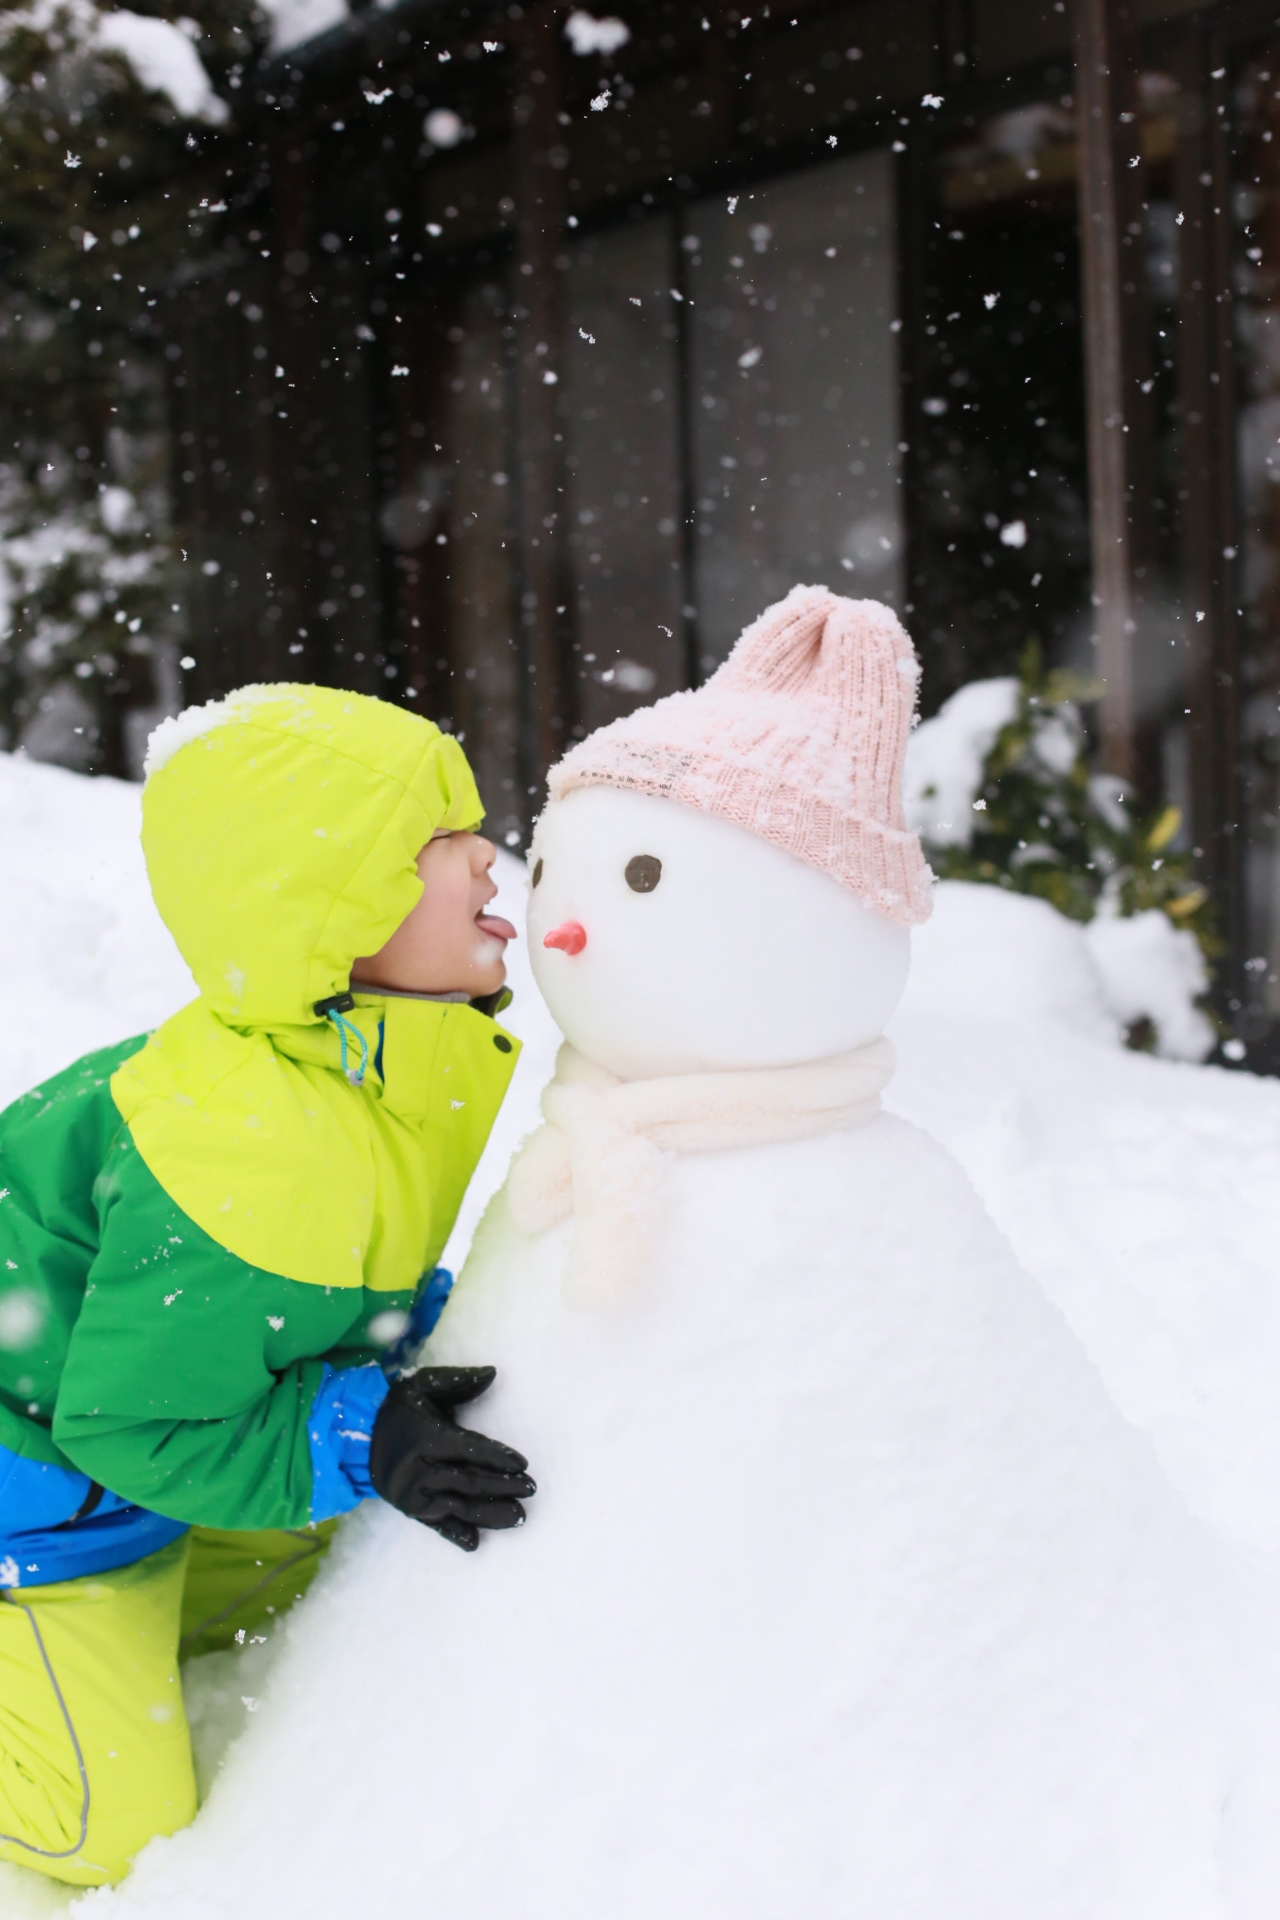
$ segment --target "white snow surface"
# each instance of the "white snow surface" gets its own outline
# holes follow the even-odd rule
[[[542,1482],[530,1527],[467,1558],[385,1509],[356,1515],[317,1585],[266,1645],[193,1663],[187,1692],[208,1803],[192,1830],[148,1848],[124,1889],[83,1896],[76,1910],[135,1920],[278,1920],[425,1898],[484,1920],[536,1920],[545,1891],[591,1892],[586,1833],[654,1895],[654,1875],[699,1858],[691,1797],[726,1818],[788,1768],[813,1784],[812,1835],[822,1829],[822,1747],[776,1692],[779,1671],[842,1700],[865,1799],[840,1816],[860,1840],[876,1915],[968,1913],[957,1895],[934,1896],[929,1835],[943,1835],[976,1885],[997,1845],[1003,1890],[984,1915],[1245,1915],[1275,1908],[1280,1877],[1257,1846],[1244,1766],[1234,1787],[1217,1894],[1204,1869],[1205,1805],[1239,1736],[1231,1665],[1215,1629],[1227,1626],[1265,1696],[1280,1613],[1280,1084],[1123,1051],[1086,933],[1037,900],[946,882],[932,922],[915,933],[913,976],[891,1031],[900,1053],[885,1120],[782,1221],[742,1155],[721,1155],[712,1195],[763,1248],[773,1276],[767,1297],[745,1299],[704,1220],[686,1236],[709,1281],[683,1314],[678,1340],[638,1317],[634,1329],[644,1406],[607,1400],[598,1321],[575,1318],[550,1411],[532,1398],[563,1229],[548,1235],[508,1313],[489,1320],[461,1293],[441,1335],[510,1365],[476,1423],[528,1448]],[[0,1098],[10,1098],[86,1050],[158,1021],[190,995],[190,980],[150,903],[137,842],[139,790],[0,755],[0,934],[12,1008],[0,1061]],[[605,1555],[636,1569],[642,1539],[658,1539],[696,1628],[668,1654],[728,1716],[745,1758],[717,1792],[688,1773],[705,1730],[662,1725],[631,1679],[653,1626],[628,1614],[623,1635],[583,1605]],[[1113,1907],[1076,1858],[1065,1880],[1089,1905],[1030,1903],[1014,1819],[1059,1765],[1068,1821],[1094,1839],[1105,1829],[1108,1779],[1122,1796],[1136,1880]],[[790,1409],[825,1408],[842,1513],[838,1562],[854,1596],[839,1616],[799,1579],[812,1540],[829,1536],[820,1481],[761,1514],[751,1484],[768,1470],[780,1379]],[[758,1542],[749,1577],[795,1621],[788,1661],[745,1691],[730,1684],[737,1610],[709,1641],[697,1602],[728,1539]],[[450,1249],[457,1262],[549,1075],[557,1037],[531,988],[522,943],[514,949],[512,1025],[527,1047]],[[1144,1737],[1112,1724],[1105,1686],[1071,1688],[1032,1654],[1014,1671],[1026,1613],[984,1588],[988,1557],[1017,1550],[1026,1596],[1061,1590],[1062,1673],[1109,1673],[1149,1709]],[[1035,1490],[1078,1483],[1069,1539],[1122,1565],[1142,1535],[1141,1613],[1072,1614],[1079,1556],[1038,1526]],[[925,1511],[908,1409],[969,1408],[945,1502]],[[835,1276],[823,1253],[849,1191],[863,1197],[862,1264],[828,1353],[804,1338],[831,1304]],[[551,1685],[569,1645],[626,1726],[607,1753],[574,1744],[580,1704]],[[628,1766],[674,1849],[655,1866],[634,1827],[601,1825],[619,1765]],[[0,1910],[17,1920],[66,1909],[72,1894],[0,1865]],[[1027,1684],[1054,1734],[1007,1772],[1010,1690]],[[488,1643],[510,1655],[522,1634],[559,1652],[509,1697],[495,1695]],[[961,1248],[962,1300],[987,1302],[983,1337],[907,1244]],[[716,1398],[717,1369],[766,1324],[773,1373],[751,1361],[746,1400]],[[763,1796],[744,1827],[744,1849],[762,1888],[770,1885],[772,1808]],[[953,1739],[986,1673],[995,1705],[976,1754],[958,1755]],[[546,1851],[567,1829],[544,1784],[553,1775],[582,1784],[566,1865]],[[1033,1282],[1024,1281],[945,1155],[902,1123],[925,1129],[958,1160]],[[645,1490],[685,1461],[688,1509],[657,1516]],[[967,1782],[1003,1765],[1007,1805],[967,1804]],[[725,1910],[693,1881],[658,1896],[672,1912]],[[827,1917],[829,1889],[805,1882],[779,1911]],[[910,1640],[914,1663],[896,1715],[882,1677]],[[501,855],[502,911],[523,924],[520,869]],[[675,1205],[700,1212],[709,1187],[677,1161]],[[785,1149],[804,1193],[831,1143]],[[1033,1443],[991,1449],[991,1408]],[[953,1604],[939,1604],[929,1570],[960,1565]],[[626,1871],[591,1911],[631,1912]],[[485,1232],[498,1267],[509,1228],[499,1208]],[[481,1730],[464,1755],[443,1734],[467,1718]],[[1071,1756],[1103,1749],[1099,1779],[1072,1773]],[[917,1327],[915,1371],[884,1367]],[[879,1647],[886,1665],[858,1668],[857,1646]],[[885,1231],[884,1193],[910,1231]],[[576,1429],[603,1436],[595,1449],[565,1445]],[[907,1776],[924,1784],[909,1804],[894,1784]],[[1171,1837],[1154,1808],[1183,1812]],[[831,1400],[840,1368],[857,1386]]]
[[[88,778],[0,752],[0,969],[9,1009],[0,1046],[0,1104],[7,1102],[89,1050],[145,1030],[194,996],[195,986],[152,903],[138,842],[141,789],[122,782]]]
[[[1206,964],[1196,937],[1186,928],[1176,928],[1163,911],[1152,909],[1125,917],[1101,913],[1084,928],[1085,940],[1101,976],[1109,1007],[1126,1026],[1145,1017],[1155,1022],[1159,1052],[1166,1058],[1200,1061],[1213,1050],[1217,1037],[1212,1023],[1195,1003],[1210,986]]]
[[[1039,900],[951,881],[935,888],[935,916],[913,936],[913,968],[904,1000],[890,1028],[900,1061],[885,1104],[927,1129],[958,1158],[1021,1260],[1066,1315],[1123,1413],[1151,1437],[1165,1471],[1196,1513],[1280,1572],[1280,1081],[1127,1052],[1120,1044],[1082,929]]]

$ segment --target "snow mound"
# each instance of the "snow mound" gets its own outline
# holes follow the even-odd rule
[[[900,1061],[885,1104],[924,1127],[959,1159],[1021,1260],[1070,1321],[1125,1416],[1151,1437],[1164,1469],[1197,1514],[1280,1573],[1280,1293],[1275,1282],[1280,1243],[1280,1080],[1168,1061],[1124,1049],[1090,979],[1088,930],[1063,920],[1042,902],[989,887],[949,881],[938,887],[933,921],[913,934],[914,965],[902,1004],[890,1027]]]
[[[1146,1018],[1155,1028],[1157,1052],[1164,1058],[1199,1062],[1213,1049],[1217,1035],[1196,1002],[1209,983],[1196,938],[1156,910],[1125,918],[1099,916],[1086,925],[1069,920],[1046,902],[1002,887],[943,880],[933,890],[934,914],[930,923],[914,930],[908,1003],[919,1011],[929,1008],[951,1019],[998,1017],[1005,1028],[1022,1027],[1118,1044],[1132,1024]]]
[[[1209,982],[1204,958],[1196,938],[1189,930],[1176,928],[1165,913],[1152,909],[1129,917],[1097,917],[1084,928],[1084,938],[1101,977],[1108,1006],[1126,1027],[1145,1019],[1155,1025],[1158,1053],[1167,1058],[1199,1062],[1213,1050],[1217,1037],[1213,1024],[1194,1002],[1208,990]]]
[[[123,782],[94,780],[15,755],[0,754],[0,968],[13,1016],[5,1024],[0,1057],[0,1105],[6,1103],[83,1053],[154,1026],[194,995],[194,984],[152,902],[139,841],[141,789]]]
[[[1119,1028],[1081,926],[1065,918],[1046,902],[997,887],[945,880],[933,888],[934,914],[925,926],[913,930],[907,1003],[920,1014],[930,1013],[955,1024],[995,1017],[1005,1027],[1117,1045]]]

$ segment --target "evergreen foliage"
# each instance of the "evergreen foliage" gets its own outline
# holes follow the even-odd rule
[[[262,51],[267,27],[253,0],[138,0],[127,16],[89,0],[37,0],[0,18],[0,587],[9,604],[0,628],[0,745],[11,747],[74,686],[82,698],[85,766],[97,772],[124,773],[122,710],[155,697],[154,658],[180,639],[181,613],[167,533],[166,345],[162,324],[164,290],[179,264],[197,263],[215,244],[234,131],[230,116],[242,72]],[[134,60],[112,44],[111,27],[140,14],[171,23],[193,45],[210,83],[205,100],[180,110],[166,88],[144,84]]]
[[[1208,895],[1195,879],[1191,852],[1173,846],[1182,824],[1179,809],[1169,805],[1149,815],[1136,813],[1124,782],[1090,770],[1088,740],[1079,705],[1098,696],[1098,687],[1083,677],[1060,669],[1046,670],[1040,645],[1031,641],[1021,655],[1015,713],[999,731],[983,762],[981,783],[973,800],[974,824],[967,844],[926,844],[931,866],[942,877],[990,883],[1043,898],[1073,920],[1089,922],[1100,909],[1125,916],[1158,907],[1177,927],[1192,930],[1209,961],[1221,952]]]

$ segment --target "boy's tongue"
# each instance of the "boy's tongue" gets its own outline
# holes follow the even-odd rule
[[[475,924],[479,930],[505,942],[511,941],[517,938],[516,928],[507,920],[499,916],[480,913],[475,916]]]

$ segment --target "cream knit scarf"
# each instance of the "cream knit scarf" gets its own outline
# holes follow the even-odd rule
[[[591,1308],[628,1297],[641,1275],[662,1210],[664,1157],[672,1152],[706,1151],[779,1142],[862,1125],[874,1116],[896,1061],[891,1043],[883,1038],[848,1053],[806,1064],[768,1069],[695,1073],[624,1082],[564,1044],[541,1102],[546,1122],[524,1143],[509,1172],[508,1201],[515,1224],[526,1233],[538,1233],[573,1213],[576,1228],[564,1285],[566,1303]]]

